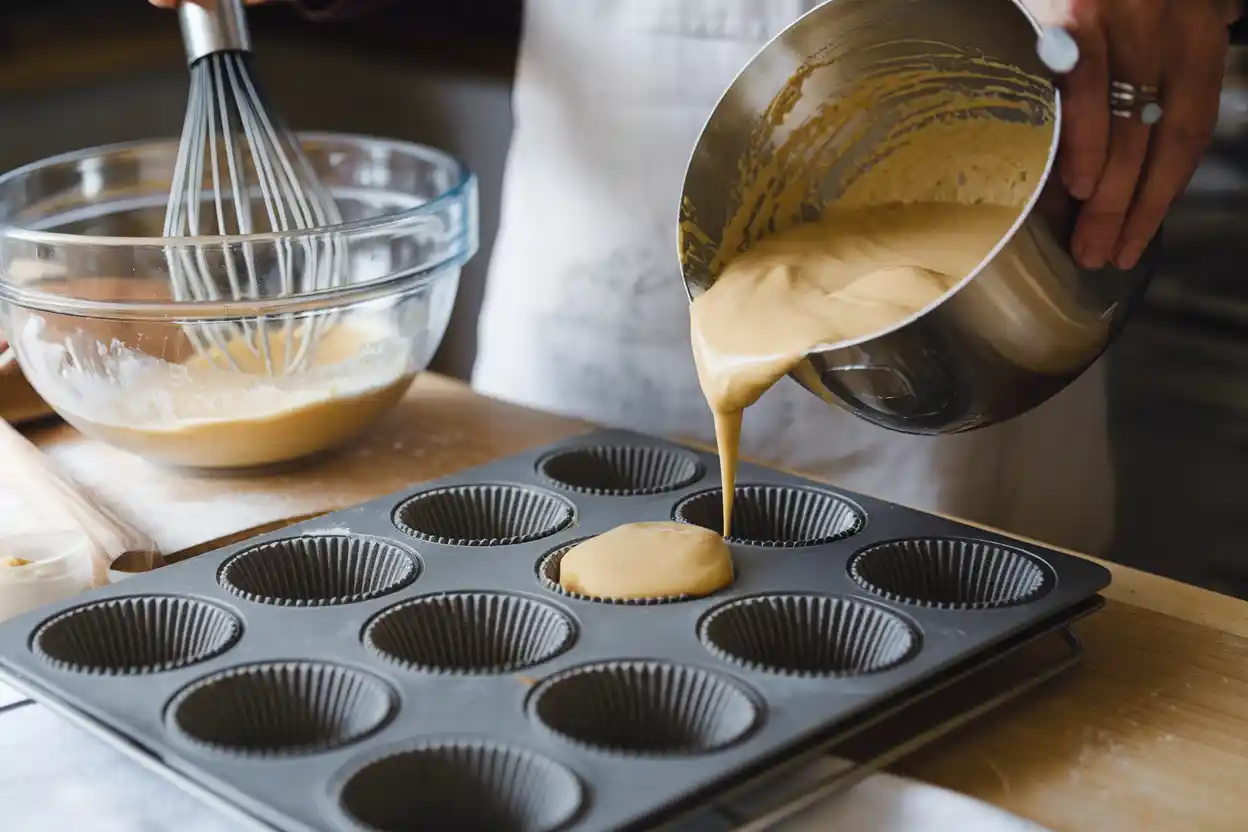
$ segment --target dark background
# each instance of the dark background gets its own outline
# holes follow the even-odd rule
[[[1118,538],[1111,556],[1121,562],[1248,598],[1248,290],[1248,52],[1232,54],[1216,144],[1166,228],[1167,256],[1144,305],[1109,355],[1111,419],[1119,494]],[[511,126],[510,89],[520,17],[519,0],[458,0],[452,3],[401,1],[385,10],[349,23],[309,23],[285,7],[261,8],[251,13],[261,76],[279,110],[295,128],[371,133],[425,142],[455,152],[479,174],[481,188],[482,250],[466,270],[450,330],[433,368],[466,378],[475,352],[476,315],[497,220],[498,196]],[[0,14],[0,170],[78,147],[157,135],[177,135],[185,106],[186,78],[175,17],[149,8],[143,0],[11,0]]]

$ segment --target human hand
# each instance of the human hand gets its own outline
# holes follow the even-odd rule
[[[1079,46],[1080,60],[1063,81],[1063,129],[1061,138],[1060,173],[1067,190],[1083,203],[1072,239],[1072,254],[1086,268],[1099,268],[1111,262],[1121,268],[1133,268],[1157,231],[1172,202],[1184,191],[1210,141],[1218,116],[1230,24],[1240,15],[1239,0],[1072,0],[1068,29]],[[1129,118],[1112,116],[1110,103],[1111,80],[1156,91],[1162,114],[1157,124],[1147,125],[1136,112]]]

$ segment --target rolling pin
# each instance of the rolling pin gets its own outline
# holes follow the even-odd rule
[[[111,567],[127,571],[146,571],[163,565],[163,559],[154,541],[97,500],[83,487],[55,468],[50,459],[6,421],[0,419],[0,459],[4,460],[3,486],[12,488],[43,515],[60,520],[84,534],[91,542],[93,584],[102,585],[108,582],[107,573]]]

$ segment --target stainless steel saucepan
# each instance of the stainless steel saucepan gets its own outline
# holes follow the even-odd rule
[[[814,218],[837,198],[853,167],[871,163],[873,148],[902,118],[924,110],[922,96],[942,94],[917,84],[912,91],[870,102],[850,135],[820,135],[813,114],[821,103],[853,94],[859,80],[884,66],[941,55],[940,60],[1007,66],[1005,72],[965,74],[988,93],[1039,97],[1054,129],[1047,164],[1019,221],[978,269],[941,302],[888,331],[860,341],[816,347],[793,375],[807,389],[873,423],[908,433],[941,434],[971,430],[1012,418],[1046,401],[1086,370],[1112,342],[1146,285],[1158,255],[1156,240],[1133,270],[1082,270],[1068,253],[1077,207],[1060,185],[1054,166],[1061,124],[1058,95],[1035,51],[1041,26],[1014,0],[830,0],[807,13],[763,48],[741,72],[710,115],[687,168],[680,209],[682,270],[691,300],[709,287],[732,252],[722,250],[726,232],[739,249],[784,225]],[[820,177],[800,200],[769,207],[744,203],[780,188],[743,185],[741,172],[755,169],[765,176]],[[801,130],[806,157],[797,158],[780,140]]]

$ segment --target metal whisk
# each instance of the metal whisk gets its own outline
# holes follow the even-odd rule
[[[166,238],[234,235],[316,229],[342,222],[338,207],[318,178],[296,138],[266,104],[251,68],[251,43],[242,0],[183,0],[177,9],[191,75],[189,98],[165,216],[164,233]],[[190,242],[166,248],[173,298],[192,301],[245,300],[286,296],[340,285],[344,280],[340,250],[330,235],[309,235],[305,238],[257,244],[248,242],[228,247]],[[318,337],[330,321],[322,315],[296,323],[290,315],[188,325],[187,334],[197,352],[220,367],[237,370],[257,365],[269,376],[300,370],[311,360]]]

